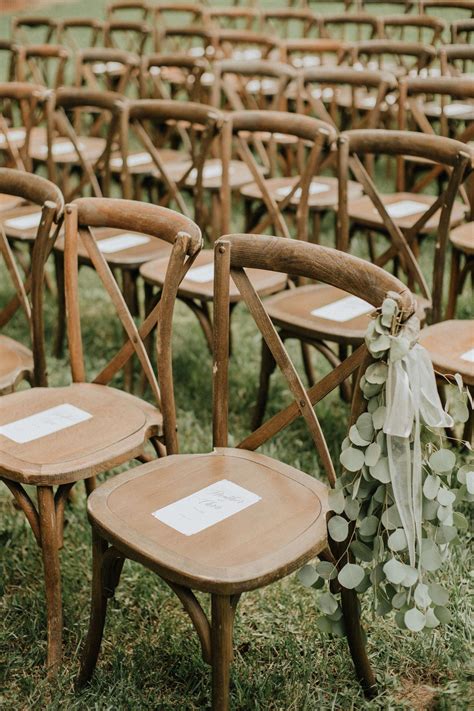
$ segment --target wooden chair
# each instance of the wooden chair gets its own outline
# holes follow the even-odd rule
[[[202,101],[203,83],[203,77],[207,68],[207,64],[203,59],[192,57],[185,53],[169,54],[154,53],[142,56],[140,75],[140,99],[161,99],[184,100],[198,103]]]
[[[69,492],[77,481],[86,480],[89,493],[93,489],[97,474],[142,456],[145,445],[149,440],[160,454],[176,450],[176,430],[171,371],[171,324],[176,288],[201,246],[200,229],[185,217],[166,209],[140,203],[106,199],[84,198],[66,206],[66,292],[69,348],[73,383],[65,387],[36,388],[0,397],[0,465],[1,477],[24,512],[42,552],[45,579],[48,635],[48,673],[57,673],[61,660],[62,612],[59,550],[62,544],[64,504]],[[150,240],[164,240],[172,246],[167,277],[160,302],[139,327],[133,320],[94,236],[94,229],[109,227],[142,233]],[[92,382],[87,382],[83,354],[78,293],[78,261],[79,239],[85,246],[128,339]],[[112,380],[132,356],[137,355],[152,391],[155,406],[112,386]],[[161,393],[143,342],[155,324],[157,328],[157,358]],[[37,487],[38,509],[25,489],[25,484]],[[24,420],[34,416],[39,429],[25,431]]]
[[[134,53],[140,56],[144,52],[147,41],[152,36],[152,26],[143,21],[119,20],[114,19],[104,22],[104,46]]]
[[[184,47],[176,46],[168,47],[163,44],[166,29],[173,28],[177,29],[181,27],[189,28],[193,26],[205,30],[203,13],[204,9],[202,4],[176,1],[178,2],[172,2],[160,3],[151,7],[151,16],[150,20],[153,28],[153,48],[155,52],[175,52],[184,51]]]
[[[376,16],[363,12],[357,13],[340,13],[319,16],[319,25],[321,38],[335,39],[341,41],[370,40],[378,37],[379,25]]]
[[[85,47],[93,47],[100,46],[103,42],[104,22],[96,18],[91,18],[77,17],[75,18],[67,18],[57,21],[57,32],[56,34],[58,42],[69,47],[74,51],[78,50]]]
[[[181,52],[185,52],[192,57],[213,59],[215,53],[215,49],[213,45],[213,33],[205,27],[192,24],[188,26],[184,25],[180,26],[164,26],[160,32],[155,35],[155,51],[162,53],[173,54]]]
[[[261,24],[261,13],[257,8],[248,6],[232,7],[214,7],[206,8],[203,15],[204,24],[208,26],[211,31],[227,30],[246,31],[256,31],[260,30]]]
[[[11,37],[19,44],[49,44],[55,35],[57,27],[55,19],[47,16],[20,16],[12,18],[11,27]]]
[[[43,178],[20,171],[0,167],[0,191],[2,195],[8,195],[35,205],[37,212],[34,244],[32,250],[31,266],[23,278],[14,253],[6,236],[5,227],[12,229],[20,229],[25,218],[18,209],[0,212],[0,250],[7,273],[16,295],[0,308],[0,328],[4,328],[12,319],[18,310],[22,311],[28,322],[32,350],[4,333],[0,335],[0,395],[11,393],[22,380],[27,380],[34,386],[45,386],[47,382],[42,303],[43,299],[44,269],[47,258],[55,241],[62,222],[64,204],[62,195],[57,187]]]
[[[279,39],[270,37],[265,33],[261,33],[242,30],[225,30],[221,29],[212,33],[212,45],[214,49],[214,55],[216,59],[221,59],[225,58],[230,59],[253,60],[274,58],[279,48]]]
[[[442,39],[448,28],[448,23],[443,19],[426,15],[411,15],[402,14],[398,15],[388,15],[379,17],[379,37],[391,40],[417,42],[433,46],[437,45]]]
[[[444,17],[448,16],[453,19],[474,17],[474,4],[473,0],[419,0],[419,9],[420,13],[435,16],[439,13]]]
[[[141,0],[119,0],[109,3],[106,7],[106,20],[113,20],[119,19],[129,20],[127,19],[133,20],[137,19],[143,21],[148,20],[152,12],[153,8],[148,3]]]
[[[447,320],[456,318],[456,312],[458,296],[462,291],[469,275],[471,276],[471,284],[474,280],[474,216],[471,211],[471,221],[462,224],[450,231],[449,238],[451,246],[451,265],[449,285],[449,293],[445,316]]]
[[[422,321],[429,312],[433,321],[440,319],[446,246],[450,225],[457,224],[464,219],[465,209],[455,201],[459,186],[470,168],[472,156],[464,144],[450,139],[407,132],[367,129],[343,132],[338,139],[338,181],[339,185],[337,235],[337,247],[345,252],[350,247],[349,234],[358,229],[366,234],[372,230],[387,237],[388,247],[376,255],[374,244],[370,252],[371,261],[382,268],[394,260],[410,286],[419,293],[417,312]],[[368,325],[370,308],[366,301],[354,302],[345,291],[319,284],[309,284],[271,297],[266,303],[267,312],[284,340],[295,339],[315,348],[332,367],[336,367],[346,355],[348,349],[358,347],[363,340]],[[413,195],[409,193],[382,194],[362,163],[367,154],[382,156],[412,155],[425,157],[452,167],[452,172],[446,188],[438,198],[428,195]],[[417,240],[420,233],[436,235],[436,246],[431,289],[418,263]],[[270,380],[275,364],[270,352],[263,347],[259,395],[253,425],[260,424],[265,411]],[[367,193],[364,197],[354,200],[349,198],[348,181],[353,176]],[[390,205],[415,209],[416,213],[405,217],[396,217]],[[312,363],[306,358],[304,365],[310,385],[315,381]],[[349,385],[345,383],[342,392],[346,400],[350,394]]]
[[[324,151],[336,135],[327,125],[313,119],[283,112],[261,111],[242,111],[230,114],[223,130],[222,155],[222,171],[217,183],[222,186],[220,209],[223,232],[230,226],[234,201],[240,194],[254,209],[247,207],[246,214],[247,227],[260,234],[271,229],[286,237],[294,236],[304,239],[308,228],[308,212],[314,198],[310,194],[313,176]],[[213,320],[210,308],[213,298],[213,251],[205,248],[198,257],[195,270],[191,271],[180,287],[179,297],[195,314],[202,328],[208,347],[212,350]],[[307,150],[291,177],[270,179],[271,163],[268,148],[261,142],[263,138],[267,147],[273,145],[272,137],[276,134],[286,135],[295,139],[292,148],[296,154],[299,141],[306,142]],[[288,282],[287,275],[254,270],[249,275],[258,293],[262,296],[275,293],[285,288]],[[141,274],[146,281],[157,290],[161,287],[165,265],[162,259],[142,267]],[[231,294],[232,310],[240,302],[239,292],[233,285]],[[294,227],[288,221],[294,218]]]
[[[436,58],[437,54],[435,47],[415,42],[406,42],[395,40],[380,39],[352,43],[348,51],[351,57],[351,65],[358,67],[363,67],[388,71],[398,77],[408,75],[418,74],[427,70]]]
[[[395,11],[402,13],[409,13],[418,9],[419,0],[345,0],[345,10],[352,9],[359,11],[364,11],[377,16],[384,14],[392,13]]]
[[[337,65],[343,63],[348,46],[345,42],[339,40],[302,38],[304,39],[291,39],[281,42],[280,51],[280,59],[297,69],[306,68],[322,65]]]
[[[16,47],[17,43],[15,40],[10,40],[0,39],[0,59],[2,71],[2,81],[14,81],[16,74],[15,64],[17,57]]]
[[[275,35],[280,39],[301,38],[306,38],[317,37],[319,32],[318,17],[310,9],[289,7],[283,8],[262,9],[261,15],[262,21],[262,28],[270,34]]]
[[[122,94],[138,89],[138,79],[140,64],[140,57],[133,53],[113,48],[92,47],[77,51],[75,55],[75,78],[74,82],[76,87],[84,87],[94,91],[115,91]]]
[[[472,40],[474,35],[474,19],[469,19],[465,20],[459,20],[451,22],[451,40],[452,44],[458,44],[463,43],[468,44],[472,44]]]
[[[446,76],[453,76],[460,77],[465,75],[469,78],[474,74],[474,49],[473,45],[459,44],[457,45],[445,45],[439,49],[439,54],[441,69],[441,73]]]
[[[270,236],[232,235],[220,239],[215,245],[215,288],[216,328],[214,341],[213,446],[212,453],[172,456],[120,475],[101,486],[89,497],[88,512],[93,531],[93,572],[91,617],[78,682],[82,685],[90,679],[97,661],[105,623],[107,603],[118,584],[123,561],[129,557],[158,574],[176,594],[189,615],[200,640],[203,658],[212,668],[212,711],[228,711],[230,704],[230,670],[233,653],[233,623],[238,601],[244,592],[261,588],[286,576],[317,555],[340,566],[347,558],[329,549],[326,524],[327,488],[321,482],[289,465],[254,451],[301,415],[308,425],[315,451],[332,488],[336,482],[336,474],[314,406],[352,372],[359,375],[370,360],[364,346],[307,392],[247,274],[256,268],[281,272],[290,264],[299,277],[316,279],[338,288],[348,288],[353,295],[369,299],[372,306],[380,306],[388,289],[397,293],[405,316],[413,312],[412,295],[392,276],[360,260],[326,248]],[[275,357],[292,396],[292,403],[233,448],[228,443],[230,393],[228,392],[230,276],[248,308],[262,336]],[[375,692],[375,680],[365,649],[356,592],[342,589],[342,604],[349,645],[358,677],[369,696]],[[186,530],[166,515],[166,507],[191,495],[223,501],[231,492],[240,497],[238,511],[222,509],[213,520],[206,515]],[[210,621],[193,591],[210,593],[212,610]],[[351,423],[365,407],[357,387],[351,415]]]
[[[64,85],[66,81],[66,68],[71,59],[71,53],[67,48],[60,45],[45,44],[41,45],[30,45],[24,46],[18,45],[16,48],[17,58],[15,63],[16,71],[16,80],[23,82],[28,81],[45,86],[51,89],[56,89],[60,86]]]

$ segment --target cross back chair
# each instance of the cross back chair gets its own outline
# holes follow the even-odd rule
[[[436,16],[438,12],[441,12],[442,16],[446,16],[447,13],[452,16],[453,11],[455,15],[454,19],[461,17],[465,18],[474,17],[474,4],[473,0],[419,0],[419,12],[422,14],[426,14]]]
[[[316,39],[308,38],[301,39],[292,39],[281,41],[280,50],[280,57],[281,61],[288,63],[296,69],[307,68],[322,65],[337,65],[343,63],[348,46],[343,40],[338,40],[323,38]]]
[[[261,15],[262,21],[262,28],[270,34],[274,34],[281,39],[288,39],[292,37],[299,38],[318,36],[319,31],[318,22],[318,16],[313,13],[310,9],[304,7],[300,8],[289,7],[283,8],[262,9]]]
[[[322,38],[337,39],[342,41],[369,40],[378,37],[379,26],[376,16],[363,12],[357,13],[344,13],[338,14],[320,15],[319,20],[320,35]]]
[[[48,44],[51,42],[56,32],[57,24],[54,19],[46,16],[21,16],[12,18],[11,29],[11,36],[18,44],[31,44],[35,43]]]
[[[261,22],[261,13],[257,8],[249,6],[231,6],[227,7],[222,7],[206,8],[204,12],[204,23],[208,25],[211,31],[227,30],[256,31],[260,30]]]
[[[275,37],[270,37],[265,33],[235,29],[220,29],[212,31],[212,45],[214,49],[216,59],[229,58],[247,60],[264,59],[268,59],[275,55],[279,47],[279,40]]]
[[[351,65],[390,71],[398,77],[410,74],[417,74],[429,68],[436,58],[437,54],[435,47],[416,42],[408,42],[396,40],[377,39],[352,43],[348,51],[351,57]]]
[[[155,44],[154,48],[156,52],[167,53],[185,52],[193,57],[214,59],[215,49],[213,45],[213,34],[206,26],[190,24],[192,25],[163,26],[159,27],[159,31],[155,36]]]
[[[351,373],[356,373],[370,362],[364,346],[307,392],[248,275],[255,268],[280,272],[289,267],[303,278],[317,279],[368,299],[373,307],[380,307],[388,290],[396,292],[405,317],[413,312],[412,295],[398,280],[374,266],[334,250],[276,237],[237,234],[220,238],[215,247],[215,305],[216,313],[213,364],[213,452],[204,454],[172,456],[134,470],[134,475],[122,474],[99,488],[88,499],[88,513],[93,531],[93,565],[92,606],[89,629],[83,653],[79,684],[89,681],[95,667],[103,633],[108,599],[117,587],[124,559],[136,560],[159,575],[177,595],[199,635],[203,658],[212,668],[212,711],[228,711],[230,704],[229,680],[233,649],[233,621],[241,594],[263,587],[292,573],[316,555],[339,566],[340,552],[329,549],[326,524],[327,488],[316,478],[255,450],[300,416],[306,421],[315,455],[332,488],[336,482],[335,468],[314,406]],[[290,404],[233,448],[228,446],[229,408],[233,398],[229,390],[229,314],[231,277],[262,336],[273,353],[293,398]],[[214,496],[223,500],[232,493],[240,496],[241,512],[210,519],[205,515],[195,528],[183,529],[172,517],[166,518],[166,507],[192,494],[197,499]],[[341,590],[346,633],[358,677],[369,695],[375,693],[375,679],[365,649],[355,591]],[[209,621],[193,591],[210,593],[212,613]],[[365,407],[357,387],[350,420],[354,421]]]
[[[451,22],[451,40],[452,44],[459,44],[463,43],[468,44],[472,44],[472,40],[474,35],[474,19],[471,18],[466,20],[458,20]]]
[[[164,34],[167,28],[175,27],[175,28],[196,26],[198,28],[205,29],[204,16],[203,14],[204,10],[203,6],[197,3],[179,2],[171,2],[163,3],[161,2],[151,8],[151,22],[153,30],[153,47],[155,52],[172,51],[179,51],[179,45],[168,49],[162,43],[164,40]]]
[[[74,51],[76,51],[84,47],[94,47],[103,43],[104,24],[102,20],[94,18],[75,17],[77,18],[66,18],[57,22],[57,32],[56,34],[58,42],[69,47]]]
[[[140,75],[140,99],[168,99],[207,103],[202,101],[203,83],[203,77],[207,68],[206,62],[201,58],[192,57],[183,52],[174,54],[165,54],[155,53],[142,56]]]
[[[78,50],[75,55],[75,86],[88,88],[95,91],[115,91],[124,95],[137,83],[140,65],[140,59],[137,54],[114,48],[93,47]]]
[[[345,0],[345,9],[347,10],[353,8],[359,11],[364,11],[376,15],[384,13],[388,10],[390,12],[396,10],[400,12],[409,13],[418,9],[418,4],[419,0]]]
[[[22,217],[21,211],[15,210],[0,213],[0,252],[7,274],[6,283],[14,288],[15,295],[2,305],[0,312],[0,326],[2,330],[10,322],[17,312],[21,311],[27,320],[31,346],[31,350],[4,333],[0,335],[0,396],[13,392],[17,384],[26,379],[34,386],[45,386],[47,382],[42,302],[45,264],[57,236],[62,222],[64,202],[60,191],[55,185],[41,177],[24,172],[0,167],[0,192],[35,205],[37,213],[35,236],[32,252],[31,264],[23,277],[17,260],[6,235],[6,228],[21,229]]]
[[[441,71],[442,74],[448,76],[461,76],[465,75],[469,77],[474,73],[474,46],[465,44],[456,44],[454,45],[445,45],[440,48],[439,52]]]
[[[117,0],[119,1],[109,3],[106,7],[106,20],[125,19],[138,19],[143,21],[148,20],[152,12],[152,8],[148,3],[141,0]]]
[[[2,70],[2,81],[14,81],[16,73],[15,63],[17,59],[17,55],[16,51],[17,41],[10,39],[0,39],[0,58]]]
[[[448,23],[443,19],[426,15],[414,15],[384,15],[379,18],[379,36],[386,39],[402,41],[414,41],[425,44],[434,46],[441,42],[443,34],[448,30]]]
[[[45,44],[40,45],[19,45],[16,47],[17,57],[15,64],[16,68],[16,77],[18,81],[30,81],[47,87],[52,89],[56,89],[66,83],[66,68],[71,59],[71,52],[66,48],[61,45]]]
[[[104,40],[105,46],[131,52],[140,55],[144,52],[145,46],[152,33],[152,26],[146,22],[138,20],[122,20],[112,19],[104,22]]]
[[[61,663],[62,613],[59,550],[62,544],[64,506],[68,493],[77,481],[86,480],[89,493],[93,488],[97,474],[142,456],[146,442],[151,442],[159,454],[176,451],[176,429],[171,368],[171,324],[177,286],[201,247],[200,229],[185,217],[166,209],[146,204],[110,199],[82,198],[65,207],[66,245],[65,249],[68,334],[72,384],[65,387],[34,388],[0,397],[0,475],[26,516],[42,552],[45,579],[48,638],[47,668],[50,674],[57,672]],[[160,300],[144,322],[138,326],[132,317],[94,236],[95,228],[111,227],[147,235],[148,239],[165,240],[172,246],[166,280]],[[82,340],[78,276],[79,239],[85,247],[114,309],[118,321],[127,334],[127,340],[115,352],[91,383],[87,381]],[[134,354],[139,360],[153,394],[154,406],[113,386],[115,376]],[[152,367],[143,341],[156,325],[157,331],[157,375]],[[36,486],[38,502],[37,509],[23,485]],[[39,429],[35,432],[28,425],[32,416]]]
[[[455,202],[460,184],[470,170],[472,156],[463,144],[455,140],[407,132],[367,129],[343,132],[338,139],[338,186],[337,247],[346,253],[352,245],[350,238],[356,229],[369,236],[370,261],[383,268],[395,260],[410,288],[417,291],[417,314],[423,322],[429,312],[433,321],[439,320],[440,314],[446,246],[450,225],[463,221],[465,208]],[[336,289],[323,284],[307,284],[271,297],[266,302],[268,313],[284,340],[295,339],[312,347],[334,368],[345,358],[348,350],[359,346],[363,340],[369,321],[370,307],[365,300],[354,302],[344,289]],[[374,154],[382,157],[402,155],[422,156],[453,168],[449,180],[439,197],[406,193],[383,194],[378,190],[376,180],[364,165],[365,156]],[[253,424],[261,423],[265,411],[271,376],[275,366],[274,358],[264,344],[262,355],[259,395]],[[431,289],[418,262],[417,240],[420,233],[437,235]],[[371,230],[387,237],[388,244],[378,255],[370,241]],[[350,178],[357,180],[366,195],[356,200],[350,198],[348,183]],[[304,363],[309,384],[315,382],[313,364],[308,357]],[[350,383],[344,383],[340,391],[346,401],[350,396]]]

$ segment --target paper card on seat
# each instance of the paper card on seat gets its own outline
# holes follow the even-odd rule
[[[52,148],[52,155],[58,156],[76,152],[74,145],[71,141],[65,141],[53,143]],[[48,145],[43,145],[38,148],[38,152],[44,155],[46,155],[48,151]],[[84,150],[84,144],[79,141],[78,146],[79,150]]]
[[[454,102],[444,107],[444,114],[447,116],[461,116],[465,114],[472,113],[474,110],[474,105],[472,104],[460,103]]]
[[[338,322],[345,322],[366,314],[374,310],[373,306],[364,300],[358,297],[351,295],[313,310],[310,314],[316,317]]]
[[[25,443],[33,441],[75,425],[91,418],[91,414],[71,404],[65,403],[43,411],[22,419],[0,426],[0,434],[18,443]]]
[[[148,237],[143,235],[132,233],[124,233],[119,235],[101,240],[97,244],[98,248],[102,253],[106,254],[118,252],[148,243],[151,239]]]
[[[236,514],[261,500],[261,497],[246,489],[228,480],[224,479],[173,503],[152,513],[155,518],[186,536],[190,536],[200,532]]]
[[[461,355],[460,358],[469,362],[470,362],[474,363],[474,348],[472,348]]]
[[[260,50],[256,48],[248,48],[246,49],[233,51],[232,58],[236,60],[256,60],[261,59],[262,55]]]
[[[41,220],[42,212],[35,212],[29,214],[20,216],[6,220],[4,224],[6,227],[10,227],[16,229],[29,229],[34,228],[39,226]]]
[[[400,200],[384,207],[391,218],[400,218],[409,216],[428,210],[428,204],[413,200]]]
[[[6,137],[5,134],[0,134],[0,144],[4,144],[7,143],[7,138],[8,136],[8,141],[12,142],[24,139],[26,136],[26,130],[22,128],[17,129],[8,129]]]
[[[193,57],[200,57],[204,56],[205,52],[205,48],[204,47],[196,46],[197,47],[192,47],[188,50],[188,54]]]
[[[93,69],[94,73],[101,74],[99,73],[118,71],[123,68],[123,63],[114,61],[110,61],[106,63],[100,62],[93,64]]]
[[[132,167],[147,164],[153,161],[150,154],[146,152],[128,155],[127,158],[127,166]],[[122,167],[122,157],[116,157],[111,159],[110,163],[112,167],[117,168]]]
[[[309,191],[309,195],[314,195],[327,192],[330,190],[330,186],[326,184],[314,181],[310,184]],[[290,194],[291,190],[293,189],[292,186],[284,186],[276,190],[277,195],[281,197],[285,197]],[[302,193],[301,188],[299,188],[295,191],[294,196],[296,198],[300,198]]]
[[[188,280],[198,283],[206,283],[212,281],[214,277],[214,263],[210,263],[201,266],[190,269],[185,278]]]
[[[222,176],[222,164],[216,163],[217,164],[205,165],[202,172],[203,179],[210,179]],[[193,180],[197,180],[197,169],[193,168],[188,175],[188,179]]]

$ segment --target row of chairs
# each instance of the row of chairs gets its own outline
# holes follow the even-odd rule
[[[119,18],[110,5],[107,20],[92,18],[76,18],[56,19],[48,17],[24,16],[12,19],[11,38],[22,44],[53,43],[66,45],[76,49],[87,37],[89,46],[121,46],[125,37],[129,49],[144,51],[151,44],[154,51],[163,51],[166,47],[166,32],[177,27],[193,27],[214,32],[225,30],[244,30],[262,33],[282,39],[322,38],[349,41],[354,40],[383,39],[422,42],[433,45],[446,42],[450,38],[452,43],[469,43],[474,29],[474,20],[454,20],[451,24],[441,18],[428,15],[393,15],[377,16],[364,13],[319,15],[308,9],[280,8],[262,11],[252,7],[207,8],[192,4],[157,5],[148,11],[144,6],[141,19]]]
[[[256,269],[279,275],[290,267],[293,276],[368,304],[369,308],[379,307],[388,292],[397,298],[405,320],[415,313],[414,297],[402,282],[378,266],[334,250],[299,241],[270,236],[228,235],[217,241],[215,249],[214,309],[215,313],[213,423],[213,453],[178,455],[171,358],[172,316],[180,285],[198,267],[202,241],[199,227],[183,215],[149,203],[83,197],[65,206],[59,188],[42,178],[19,171],[0,169],[0,192],[35,203],[42,212],[34,243],[32,265],[12,305],[33,313],[33,333],[41,329],[45,263],[64,220],[68,330],[72,383],[64,387],[38,387],[0,397],[0,464],[2,478],[26,516],[42,552],[45,577],[48,636],[48,673],[55,674],[61,665],[62,616],[60,562],[66,497],[77,482],[84,480],[89,493],[88,512],[93,531],[93,570],[91,619],[82,659],[79,685],[89,680],[98,659],[109,598],[115,593],[125,559],[135,560],[158,574],[178,596],[198,633],[204,660],[212,666],[212,709],[218,711],[228,710],[233,620],[241,594],[287,576],[316,555],[338,566],[344,565],[329,547],[326,526],[327,488],[313,477],[254,450],[299,416],[304,417],[331,487],[336,484],[336,474],[314,405],[353,375],[355,383],[351,421],[355,421],[362,407],[358,381],[371,360],[363,344],[307,391],[300,380],[266,301],[261,303],[251,276]],[[229,316],[234,290],[246,304],[267,348],[284,375],[294,401],[238,445],[238,449],[228,447],[228,409],[233,400],[228,390]],[[117,229],[167,243],[170,248],[161,296],[143,321],[136,324],[101,250],[97,230]],[[86,376],[86,360],[81,327],[78,273],[81,248],[85,248],[127,337],[125,342],[90,383]],[[354,131],[340,136],[341,164],[362,176],[357,156],[369,151],[392,151],[394,147],[441,160],[453,170],[442,212],[474,159],[456,141],[399,134],[390,138],[386,131]],[[186,536],[163,516],[166,506],[185,497],[213,486],[217,496],[229,494],[225,486],[259,504],[223,521],[215,526]],[[369,696],[375,693],[375,678],[366,652],[356,591],[341,591],[346,631],[358,678]],[[153,392],[153,404],[113,386],[113,378],[134,353]],[[96,474],[137,458],[144,464],[110,478],[94,491]],[[19,272],[2,231],[2,251],[14,281]],[[212,610],[210,621],[193,592],[210,593]],[[156,326],[156,374],[150,359],[147,338]],[[299,137],[311,140],[311,120],[299,118]],[[150,441],[160,458],[151,462],[143,447]],[[37,506],[24,486],[36,487]]]

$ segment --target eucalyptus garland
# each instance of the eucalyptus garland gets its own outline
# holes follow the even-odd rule
[[[344,472],[329,495],[328,535],[331,549],[340,552],[336,561],[321,560],[300,570],[299,577],[303,584],[318,589],[325,588],[327,581],[333,581],[317,600],[322,614],[316,622],[322,631],[342,636],[345,630],[337,586],[363,593],[372,589],[372,609],[379,617],[393,614],[398,627],[416,632],[449,622],[448,593],[437,581],[437,574],[450,554],[450,547],[458,541],[458,532],[468,528],[467,518],[453,508],[458,502],[474,500],[474,464],[459,466],[455,451],[446,445],[445,429],[469,418],[469,394],[458,373],[449,389],[446,410],[441,407],[430,357],[417,342],[419,323],[414,315],[403,324],[396,294],[389,293],[369,324],[365,343],[374,359],[360,380],[360,387],[367,404],[366,411],[359,416],[343,443],[340,459]]]

